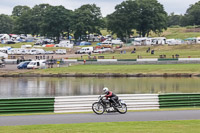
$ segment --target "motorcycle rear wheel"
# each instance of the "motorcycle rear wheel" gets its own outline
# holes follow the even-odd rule
[[[94,104],[93,102],[92,108],[93,112],[99,115],[103,114],[105,112],[105,108],[104,107],[101,103],[97,102],[95,102]]]

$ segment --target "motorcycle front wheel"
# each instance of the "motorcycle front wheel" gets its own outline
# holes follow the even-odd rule
[[[125,114],[127,111],[127,105],[125,104],[121,104],[121,106],[117,107],[117,111],[121,114]]]
[[[105,108],[104,107],[101,103],[97,102],[95,102],[94,104],[93,102],[92,108],[93,112],[99,115],[103,114],[105,112]]]

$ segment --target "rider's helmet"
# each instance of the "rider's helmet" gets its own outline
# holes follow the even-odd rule
[[[103,90],[103,91],[105,94],[110,90],[106,87],[104,87]]]

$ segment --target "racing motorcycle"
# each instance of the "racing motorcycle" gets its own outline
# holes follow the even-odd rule
[[[93,112],[99,115],[103,114],[105,112],[109,113],[114,112],[119,112],[121,114],[125,114],[127,111],[127,107],[126,103],[122,100],[118,100],[117,103],[118,105],[117,106],[113,104],[113,103],[108,100],[107,100],[103,98],[105,97],[100,95],[98,99],[99,99],[98,102],[96,102],[92,104],[92,108]]]

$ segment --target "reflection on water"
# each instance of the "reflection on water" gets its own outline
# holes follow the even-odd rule
[[[200,93],[200,78],[40,78],[42,77],[36,78],[25,78],[19,77],[21,78],[0,78],[0,98],[23,97],[51,97],[58,96],[81,95],[97,95],[102,93],[102,89],[105,85],[111,90],[118,94],[134,94],[155,93],[153,94],[162,93]]]

